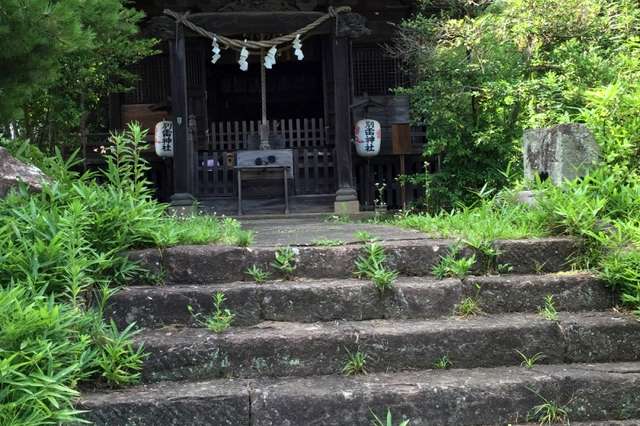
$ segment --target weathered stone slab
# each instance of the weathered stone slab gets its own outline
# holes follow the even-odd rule
[[[206,286],[202,285],[156,286],[134,286],[122,288],[116,295],[112,296],[105,310],[105,315],[109,320],[113,319],[120,328],[134,322],[140,327],[153,328],[169,325],[197,326],[197,322],[187,308],[192,307],[194,312],[207,314],[213,312],[213,295],[219,291],[223,292],[226,298],[224,307],[232,310],[235,316],[234,325],[238,326],[253,325],[263,320],[260,310],[260,304],[257,285],[248,283],[238,283],[238,285],[231,284]]]
[[[528,411],[545,401],[538,395],[567,407],[571,421],[617,418],[623,414],[631,417],[640,415],[640,363],[627,364],[538,366],[532,369],[512,368],[412,372],[408,373],[371,375],[354,378],[330,377],[283,380],[268,386],[257,386],[252,393],[252,424],[258,426],[321,424],[325,426],[370,425],[371,409],[380,416],[390,409],[396,419],[411,419],[411,426],[503,425],[526,420]]]
[[[415,371],[391,374],[372,374],[354,377],[331,376],[272,380],[216,380],[198,383],[162,383],[120,391],[82,395],[80,408],[93,410],[86,417],[100,425],[134,425],[138,426],[197,425],[279,426],[283,425],[370,426],[372,411],[382,416],[390,408],[395,420],[410,419],[414,426],[503,425],[526,421],[527,413],[542,401],[540,396],[566,407],[572,424],[599,426],[610,425],[638,425],[633,420],[607,421],[602,419],[640,418],[640,363],[631,363],[609,364],[540,365],[530,369],[517,367],[484,369]]]
[[[526,130],[524,134],[524,157],[525,177],[530,181],[537,175],[543,178],[550,178],[557,186],[565,180],[572,180],[578,177],[583,177],[598,163],[601,152],[600,148],[588,128],[583,124],[564,124],[549,128]]]
[[[510,271],[515,274],[550,273],[564,271],[568,270],[571,257],[578,251],[579,246],[576,240],[568,238],[542,238],[540,239],[516,240],[502,240],[494,242],[494,246],[499,253],[496,260],[497,264],[510,265],[514,268]]]
[[[140,338],[150,355],[145,364],[144,375],[146,380],[195,379],[218,377],[308,376],[340,373],[348,358],[347,349],[353,353],[358,350],[368,355],[368,371],[394,371],[431,368],[436,360],[445,355],[459,368],[487,367],[519,364],[521,360],[515,350],[531,355],[540,352],[544,354],[544,363],[555,363],[565,361],[619,361],[637,360],[640,356],[636,343],[629,343],[629,349],[622,348],[624,339],[640,341],[640,323],[626,316],[606,313],[563,314],[560,321],[546,321],[538,315],[526,314],[422,321],[379,320],[352,322],[308,324],[273,322],[265,322],[256,327],[233,329],[219,335],[200,329],[164,329],[146,332]],[[594,337],[593,341],[574,337],[578,332],[569,329],[581,323],[579,335]],[[613,337],[604,341],[605,333]]]
[[[544,306],[544,300],[547,295],[552,295],[556,309],[560,311],[594,311],[607,309],[613,306],[615,298],[614,293],[606,287],[604,283],[589,273],[529,275],[514,275],[469,277],[465,279],[464,294],[470,297],[476,297],[482,310],[487,313],[526,312],[536,311],[539,306]]]
[[[9,190],[13,187],[17,186],[20,182],[25,184],[31,191],[41,191],[43,183],[51,180],[37,167],[23,162],[15,158],[4,148],[0,146],[0,198],[5,197]]]
[[[147,425],[168,426],[179,426],[192,425],[196,426],[215,425],[237,426],[250,424],[250,395],[247,383],[243,381],[221,380],[216,382],[194,383],[163,383],[148,387],[144,386],[106,393],[84,394],[77,405],[78,409],[90,411],[83,417],[96,425],[115,426],[143,426]]]
[[[464,283],[456,279],[437,280],[431,277],[404,277],[397,280],[395,287],[382,297],[368,280],[301,280],[290,282],[270,282],[260,285],[244,282],[208,285],[133,286],[124,288],[112,298],[105,312],[108,319],[113,319],[120,328],[134,321],[139,327],[156,328],[169,325],[196,326],[195,322],[187,307],[192,306],[195,312],[208,313],[213,311],[212,296],[220,290],[228,298],[224,305],[236,315],[234,326],[254,325],[262,321],[315,322],[343,320],[352,321],[378,319],[431,319],[453,315],[456,306],[465,297],[475,297],[484,313],[495,314],[510,312],[535,312],[541,306],[546,295],[552,295],[557,309],[563,311],[603,310],[613,306],[613,293],[591,274],[553,274],[541,275],[468,277]]]
[[[156,272],[166,274],[166,282],[180,284],[208,284],[246,280],[246,269],[256,264],[263,269],[273,271],[272,264],[277,248],[273,247],[246,248],[209,245],[211,246],[182,246],[170,248],[160,252],[156,249],[131,252],[130,256]],[[555,272],[567,269],[569,257],[578,249],[575,240],[567,238],[548,238],[544,239],[497,241],[494,246],[501,252],[496,259],[499,264],[509,264],[513,266],[513,273],[528,273]],[[297,269],[295,273],[296,277],[324,279],[353,277],[356,259],[361,255],[363,246],[359,244],[334,247],[295,247]],[[451,240],[424,240],[390,241],[380,243],[385,247],[389,266],[405,276],[430,276],[434,266],[440,262],[442,257],[448,255],[450,247],[455,243]],[[479,261],[474,270],[481,270]],[[470,249],[466,249],[467,254],[471,254]]]
[[[609,312],[599,313],[594,312],[582,314],[578,316],[564,313],[560,315],[560,325],[564,338],[566,349],[565,361],[573,362],[606,362],[614,360],[619,361],[634,361],[640,359],[640,322],[636,317]]]

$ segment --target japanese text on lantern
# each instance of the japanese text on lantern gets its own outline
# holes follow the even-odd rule
[[[375,124],[372,120],[365,120],[365,150],[368,152],[372,152],[375,150],[374,145],[376,139]]]

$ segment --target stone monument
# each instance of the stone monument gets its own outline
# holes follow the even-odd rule
[[[533,180],[537,174],[543,180],[550,179],[555,185],[559,185],[565,180],[572,180],[579,177],[584,177],[598,163],[601,151],[589,129],[583,124],[563,124],[554,127],[528,130],[524,132],[524,171],[526,180]]]

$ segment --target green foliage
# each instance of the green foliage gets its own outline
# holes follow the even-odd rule
[[[269,272],[265,271],[256,265],[252,265],[244,272],[258,284],[262,284],[268,280],[270,275]]]
[[[219,218],[214,216],[204,215],[198,215],[191,217],[172,217],[167,219],[171,228],[175,230],[176,236],[176,241],[181,244],[194,245],[198,245],[215,243],[240,246],[245,247],[251,244],[253,235],[248,231],[242,230],[240,224],[237,220],[230,218]]]
[[[123,385],[135,384],[139,381],[142,364],[142,360],[145,356],[142,345],[139,345],[135,350],[132,344],[132,338],[137,333],[134,329],[135,324],[131,324],[120,332],[115,324],[112,320],[111,323],[102,327],[102,333],[100,339],[100,344],[102,349],[98,355],[96,362],[102,372],[101,375],[108,383],[117,383]]]
[[[540,360],[544,358],[544,355],[540,352],[535,354],[530,357],[526,356],[522,351],[516,350],[516,352],[521,358],[522,359],[521,366],[529,369],[534,367],[536,363]]]
[[[463,317],[467,317],[474,316],[482,314],[482,310],[476,298],[470,297],[466,297],[456,306],[455,311],[456,315]]]
[[[354,235],[357,241],[364,243],[371,242],[375,240],[375,237],[370,233],[366,231],[357,231]]]
[[[433,268],[432,273],[439,279],[443,279],[449,277],[462,279],[468,276],[476,263],[476,256],[464,257],[459,257],[460,248],[457,246],[451,248],[449,254],[442,256],[440,262]]]
[[[427,189],[428,205],[435,210],[473,202],[473,192],[485,186],[498,189],[509,183],[509,177],[498,171],[520,162],[521,137],[524,129],[574,121],[585,121],[596,133],[597,139],[604,149],[605,161],[614,170],[630,170],[638,166],[638,130],[640,126],[638,92],[640,6],[633,0],[516,0],[505,2],[494,2],[486,8],[478,7],[459,8],[434,16],[424,13],[405,23],[405,30],[393,50],[419,70],[418,84],[400,91],[412,96],[414,120],[429,128],[426,155],[437,158],[440,168],[437,173],[413,176],[413,180],[423,183]]]
[[[373,274],[370,278],[372,282],[380,294],[383,295],[394,287],[394,284],[399,275],[397,271],[388,270],[388,269],[383,268],[381,269],[376,269]]]
[[[26,2],[11,0],[1,0],[0,10],[6,11],[0,24],[0,98],[0,127],[13,120],[18,134],[49,151],[65,142],[79,147],[77,134],[88,129],[87,122],[90,114],[96,111],[109,93],[126,91],[135,77],[129,70],[131,64],[154,52],[155,41],[140,37],[138,25],[144,15],[123,0],[62,0],[54,2],[37,0]]]
[[[355,272],[356,277],[363,279],[369,279],[379,270],[384,269],[384,265],[386,261],[386,256],[383,245],[372,241],[363,246],[362,253],[356,260],[355,267],[356,271]]]
[[[530,237],[541,237],[549,234],[542,224],[542,215],[540,211],[529,208],[515,201],[515,191],[503,191],[491,199],[481,199],[468,206],[461,206],[448,212],[443,211],[436,214],[421,213],[396,216],[391,223],[404,227],[420,230],[435,238],[459,238],[470,242],[479,241],[493,241],[499,239],[518,239]]]
[[[367,355],[359,351],[352,353],[346,347],[345,350],[347,352],[348,358],[346,363],[342,371],[344,375],[349,376],[364,374],[367,374],[366,368],[366,361],[368,357]]]
[[[566,408],[558,404],[557,402],[548,400],[540,395],[537,391],[531,390],[544,402],[534,407],[528,415],[528,420],[534,420],[539,422],[540,426],[555,424],[569,424],[568,412]]]
[[[296,268],[296,255],[293,249],[289,247],[285,247],[277,250],[275,254],[275,260],[271,264],[271,266],[281,273],[285,279],[289,280],[292,279]]]
[[[441,358],[437,359],[434,363],[434,368],[437,369],[447,369],[452,368],[453,364],[448,357],[448,355],[443,355]]]
[[[31,146],[13,143],[11,149],[23,158],[28,157],[55,179],[34,195],[19,187],[0,202],[0,382],[0,424],[38,425],[43,424],[74,423],[78,414],[72,407],[78,383],[90,380],[116,386],[138,382],[143,356],[142,348],[133,345],[133,325],[119,332],[114,324],[103,324],[102,313],[116,286],[143,272],[122,254],[131,248],[175,244],[186,238],[184,228],[165,216],[165,207],[152,200],[144,177],[147,167],[141,156],[144,132],[133,124],[125,134],[114,135],[112,147],[107,153],[107,167],[99,177],[91,173],[79,174],[70,170],[75,164],[74,156],[64,161],[60,154],[50,159]],[[221,229],[237,226],[230,223],[221,223]],[[213,226],[211,219],[196,219]]]
[[[188,306],[189,311],[199,325],[207,328],[216,333],[220,333],[228,329],[232,325],[235,315],[228,309],[223,309],[222,305],[226,302],[226,297],[223,292],[217,291],[213,297],[214,311],[211,315],[207,315],[200,313],[194,313],[192,307]]]
[[[384,421],[380,418],[371,410],[370,411],[373,418],[372,426],[394,426],[393,417],[390,409],[387,409],[386,417]],[[397,425],[399,426],[407,426],[410,424],[410,420],[404,420]]]
[[[319,240],[314,240],[312,243],[313,246],[328,247],[334,247],[341,246],[345,244],[345,242],[341,240],[321,239],[317,239]]]
[[[558,313],[555,307],[554,297],[551,295],[546,295],[544,301],[544,305],[539,308],[538,313],[545,319],[551,321],[558,321]]]
[[[396,280],[399,275],[397,271],[391,270],[386,266],[386,255],[383,246],[374,241],[371,241],[362,248],[363,253],[358,256],[355,265],[355,276],[361,279],[370,279],[382,297],[387,291],[392,289]]]
[[[254,234],[252,231],[244,230],[241,229],[236,232],[235,239],[235,243],[240,247],[249,247],[253,242],[254,238]]]

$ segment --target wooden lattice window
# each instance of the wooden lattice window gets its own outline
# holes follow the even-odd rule
[[[362,96],[366,94],[371,96],[390,95],[390,90],[408,83],[408,78],[407,73],[403,70],[401,62],[399,59],[387,56],[380,46],[370,47],[354,46],[353,51],[353,64],[354,96]]]
[[[137,77],[133,84],[133,88],[125,93],[124,100],[124,104],[149,104],[166,102],[170,86],[169,77],[169,58],[165,55],[155,55],[144,59],[132,66],[131,70]]]

